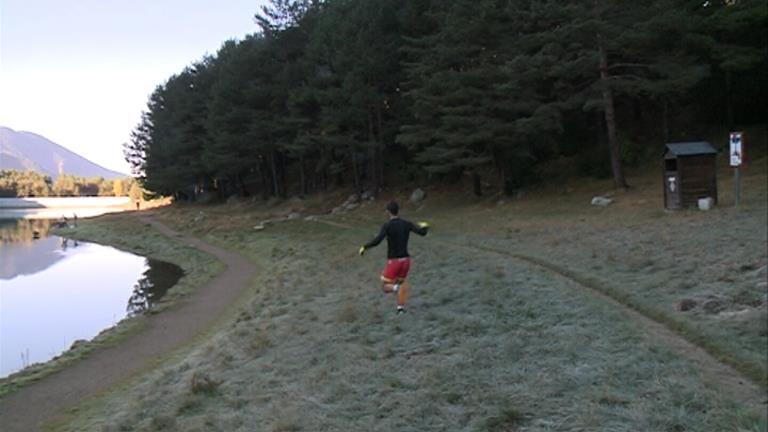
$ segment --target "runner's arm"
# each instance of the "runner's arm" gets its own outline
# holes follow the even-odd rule
[[[421,222],[423,223],[416,224],[410,223],[410,230],[422,236],[425,236],[428,232],[429,228],[428,224]]]
[[[386,236],[386,230],[387,224],[384,224],[381,229],[379,234],[373,239],[369,242],[362,246],[366,249],[377,246]]]

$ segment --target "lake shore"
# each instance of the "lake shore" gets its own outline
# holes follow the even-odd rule
[[[110,246],[142,256],[176,264],[184,270],[184,276],[153,309],[150,313],[155,314],[173,306],[179,299],[188,295],[222,270],[221,264],[207,254],[188,247],[151,229],[132,214],[112,214],[78,222],[78,227],[55,229],[50,232],[58,236]],[[63,369],[99,349],[117,344],[143,327],[145,317],[140,315],[124,319],[112,327],[105,330],[90,341],[75,344],[68,350],[48,362],[35,364],[0,380],[0,398]]]
[[[0,198],[0,209],[40,209],[44,208],[57,209],[86,208],[94,208],[127,207],[130,203],[130,197],[27,197],[25,198]]]

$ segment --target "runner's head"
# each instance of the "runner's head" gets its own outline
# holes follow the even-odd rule
[[[399,207],[396,201],[393,200],[388,203],[386,207],[387,212],[393,217],[397,216],[399,212]]]

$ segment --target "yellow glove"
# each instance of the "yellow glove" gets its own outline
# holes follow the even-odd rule
[[[362,256],[364,255],[366,249],[365,246],[361,246],[359,250],[359,255]]]
[[[422,228],[429,228],[430,226],[430,224],[428,222],[424,221],[420,221],[419,223],[418,221],[418,226]]]

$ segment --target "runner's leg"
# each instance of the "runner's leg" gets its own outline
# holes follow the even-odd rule
[[[399,288],[397,292],[397,303],[398,307],[405,307],[409,286],[408,280],[402,280]]]
[[[397,292],[397,305],[398,309],[404,309],[406,302],[408,292],[409,288],[409,283],[406,278],[408,274],[410,267],[410,258],[405,258],[407,259],[402,260],[401,265],[399,269],[398,279],[400,282],[399,288]]]

